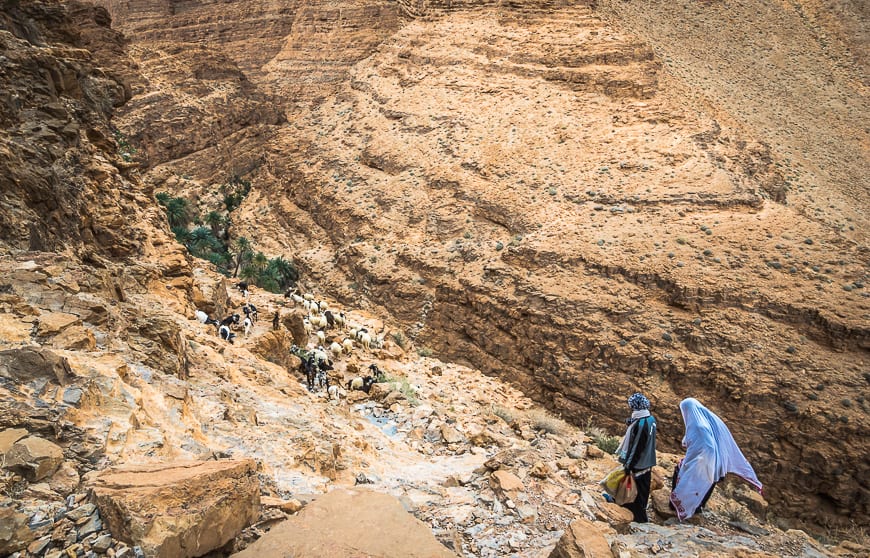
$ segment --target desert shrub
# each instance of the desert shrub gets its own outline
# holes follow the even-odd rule
[[[514,421],[516,417],[514,413],[510,410],[506,408],[499,405],[492,405],[491,410],[492,414],[496,415],[509,424]]]
[[[395,342],[400,348],[405,349],[407,344],[407,339],[405,335],[401,332],[396,332],[391,334]]]
[[[592,438],[594,444],[605,453],[610,454],[615,453],[619,445],[620,439],[619,437],[609,435],[606,431],[599,427],[594,425],[590,416],[584,429],[587,435]]]
[[[535,409],[528,412],[526,416],[530,421],[534,430],[541,430],[551,434],[561,435],[568,429],[567,424],[562,420],[541,409]]]

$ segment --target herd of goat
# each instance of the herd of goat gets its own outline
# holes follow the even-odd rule
[[[312,392],[322,389],[326,390],[330,398],[337,398],[344,392],[340,385],[330,385],[328,372],[334,369],[333,360],[350,354],[357,343],[367,350],[383,348],[384,332],[373,336],[365,327],[351,327],[344,312],[334,312],[325,301],[317,301],[311,293],[299,294],[292,288],[284,296],[306,309],[307,314],[302,321],[307,340],[313,335],[317,337],[319,343],[311,349],[301,348],[294,344],[290,351],[301,360],[299,371],[306,378],[307,388]],[[236,312],[218,321],[201,310],[196,311],[196,319],[203,324],[215,325],[219,338],[233,344],[236,335],[233,331],[238,325],[243,328],[245,337],[249,336],[254,324],[258,319],[258,309],[248,301],[249,292],[247,283],[241,282],[235,286],[243,295],[245,301],[241,308],[244,318]],[[370,364],[368,375],[356,377],[347,382],[346,389],[363,391],[368,393],[374,383],[384,380],[384,373],[374,364]],[[334,329],[343,332],[348,332],[348,336],[328,338],[326,332]],[[274,330],[279,328],[279,314],[276,310],[272,323]]]

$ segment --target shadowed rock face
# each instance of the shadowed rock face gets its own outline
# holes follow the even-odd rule
[[[810,521],[868,517],[865,361],[868,347],[867,248],[866,183],[866,148],[841,122],[825,132],[825,117],[794,119],[837,101],[859,131],[867,131],[865,97],[847,95],[861,71],[847,64],[823,80],[814,72],[770,73],[764,81],[785,91],[797,83],[811,95],[754,97],[748,105],[770,111],[765,118],[748,118],[715,76],[725,67],[736,74],[753,52],[695,36],[699,50],[736,52],[739,58],[718,60],[716,69],[691,64],[691,76],[672,65],[673,36],[640,31],[639,16],[602,2],[603,13],[584,3],[399,3],[399,8],[358,2],[344,6],[245,4],[182,3],[107,3],[117,26],[132,36],[131,54],[144,76],[114,122],[141,152],[148,184],[201,198],[226,176],[245,174],[253,179],[254,192],[241,208],[234,233],[252,238],[270,255],[292,254],[312,283],[350,304],[370,304],[406,325],[406,335],[443,358],[467,363],[513,382],[528,394],[578,424],[590,416],[615,428],[625,416],[624,398],[639,389],[652,396],[664,446],[677,450],[682,433],[678,402],[693,395],[724,417],[758,472],[777,510]],[[786,141],[775,128],[778,121],[808,137],[824,131],[825,142]],[[687,17],[694,7],[681,4],[665,21]],[[765,7],[761,22],[776,23],[781,12]],[[26,233],[20,220],[14,238],[48,237]]]
[[[105,10],[78,4],[60,5],[53,3],[27,2],[8,7],[0,17],[0,47],[5,55],[1,119],[3,144],[0,183],[6,199],[0,210],[0,237],[5,246],[19,249],[52,250],[70,246],[116,258],[141,253],[145,235],[135,225],[147,218],[151,203],[128,177],[129,168],[119,154],[119,147],[107,121],[113,109],[130,98],[128,83],[134,63],[124,55],[121,35],[110,29]]]

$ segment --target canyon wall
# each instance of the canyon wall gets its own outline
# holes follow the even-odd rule
[[[244,15],[222,4],[107,3],[118,28],[128,32],[145,81],[115,120],[138,148],[150,185],[202,196],[230,173],[249,176],[254,186],[233,232],[253,239],[271,255],[290,254],[303,270],[308,286],[393,317],[417,346],[510,380],[530,395],[579,425],[590,419],[616,431],[625,415],[625,398],[637,389],[652,395],[665,449],[677,450],[683,433],[677,405],[682,397],[697,397],[724,417],[760,475],[779,513],[813,523],[866,523],[868,514],[866,365],[868,348],[867,245],[867,104],[859,69],[849,58],[829,72],[824,47],[795,59],[798,46],[823,44],[811,23],[794,23],[790,41],[770,41],[766,55],[788,69],[741,86],[742,102],[725,74],[750,79],[746,64],[765,59],[728,32],[704,32],[716,19],[697,19],[692,52],[728,52],[707,66],[678,54],[679,36],[645,24],[637,5],[570,3],[423,3],[271,6],[247,3]],[[739,8],[771,28],[794,19],[794,9],[747,1]],[[664,23],[704,10],[722,16],[722,9],[703,2],[677,5]],[[250,37],[241,22],[264,21]]]

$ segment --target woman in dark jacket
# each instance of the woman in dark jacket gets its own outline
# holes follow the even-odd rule
[[[627,421],[629,425],[626,434],[617,450],[617,454],[626,472],[634,475],[637,489],[637,496],[635,500],[623,505],[633,513],[635,522],[642,523],[648,521],[646,510],[649,498],[651,482],[651,469],[656,463],[656,419],[649,413],[650,403],[646,397],[639,393],[635,393],[628,400],[628,404],[632,412],[631,416]]]

